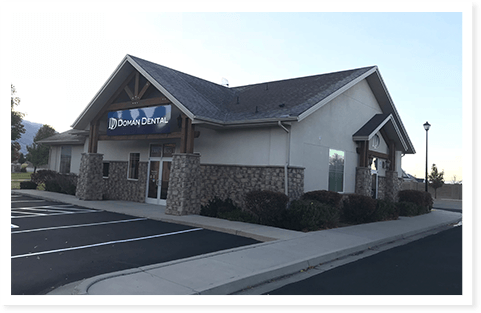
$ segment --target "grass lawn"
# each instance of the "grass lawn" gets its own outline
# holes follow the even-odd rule
[[[11,189],[20,189],[20,182],[23,181],[29,181],[32,173],[26,172],[20,172],[18,173],[11,173]]]
[[[11,173],[11,180],[30,180],[30,177],[32,173],[26,172],[21,172],[19,173]]]

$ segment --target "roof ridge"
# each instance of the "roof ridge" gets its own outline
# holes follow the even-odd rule
[[[230,88],[234,89],[239,88],[254,87],[260,85],[271,83],[283,82],[309,78],[325,76],[334,74],[338,74],[346,72],[352,72],[360,70],[364,70],[367,71],[378,66],[374,65],[370,66],[352,69],[339,71],[324,73],[320,74],[316,74],[305,76],[296,77],[277,80],[268,81],[257,83],[239,86],[233,87]]]

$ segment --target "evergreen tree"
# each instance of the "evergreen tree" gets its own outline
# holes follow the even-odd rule
[[[438,170],[435,164],[433,164],[432,167],[431,172],[428,177],[429,185],[430,186],[435,190],[435,198],[437,198],[437,189],[442,187],[444,184],[444,170],[440,172],[438,172]]]
[[[14,112],[14,107],[20,105],[20,97],[15,96],[16,92],[15,86],[11,83],[11,161],[13,162],[19,159],[19,151],[21,147],[17,140],[21,138],[22,134],[25,133],[25,129],[22,123],[23,118],[25,114],[15,111]]]
[[[43,125],[38,131],[34,138],[34,142],[30,145],[26,147],[28,152],[26,157],[27,161],[31,162],[34,167],[34,174],[38,166],[43,165],[48,163],[49,151],[49,146],[37,142],[44,139],[45,139],[54,135],[56,132],[51,126],[47,125]]]

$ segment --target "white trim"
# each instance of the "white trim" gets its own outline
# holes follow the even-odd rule
[[[370,75],[378,70],[377,66],[374,66],[373,68],[347,84],[319,102],[305,111],[299,115],[297,119],[298,121],[299,122],[306,118],[313,113],[346,91]]]
[[[127,61],[127,55],[120,63],[115,70],[104,84],[87,106],[77,118],[71,126],[73,128],[75,128],[78,124],[84,117],[87,112],[91,109],[93,105],[98,99],[100,95],[104,92],[107,87],[125,64]]]

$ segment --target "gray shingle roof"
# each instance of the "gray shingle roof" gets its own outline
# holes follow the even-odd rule
[[[45,139],[39,141],[39,143],[41,143],[51,145],[55,145],[76,144],[83,145],[85,141],[87,134],[86,132],[80,132],[77,130],[72,129],[61,133],[58,133]]]
[[[252,121],[269,118],[296,117],[355,79],[375,67],[374,66],[338,72],[250,85],[230,88],[201,79],[148,61],[130,55],[135,62],[198,118],[204,118],[217,121],[221,123],[228,123],[242,121]]]

